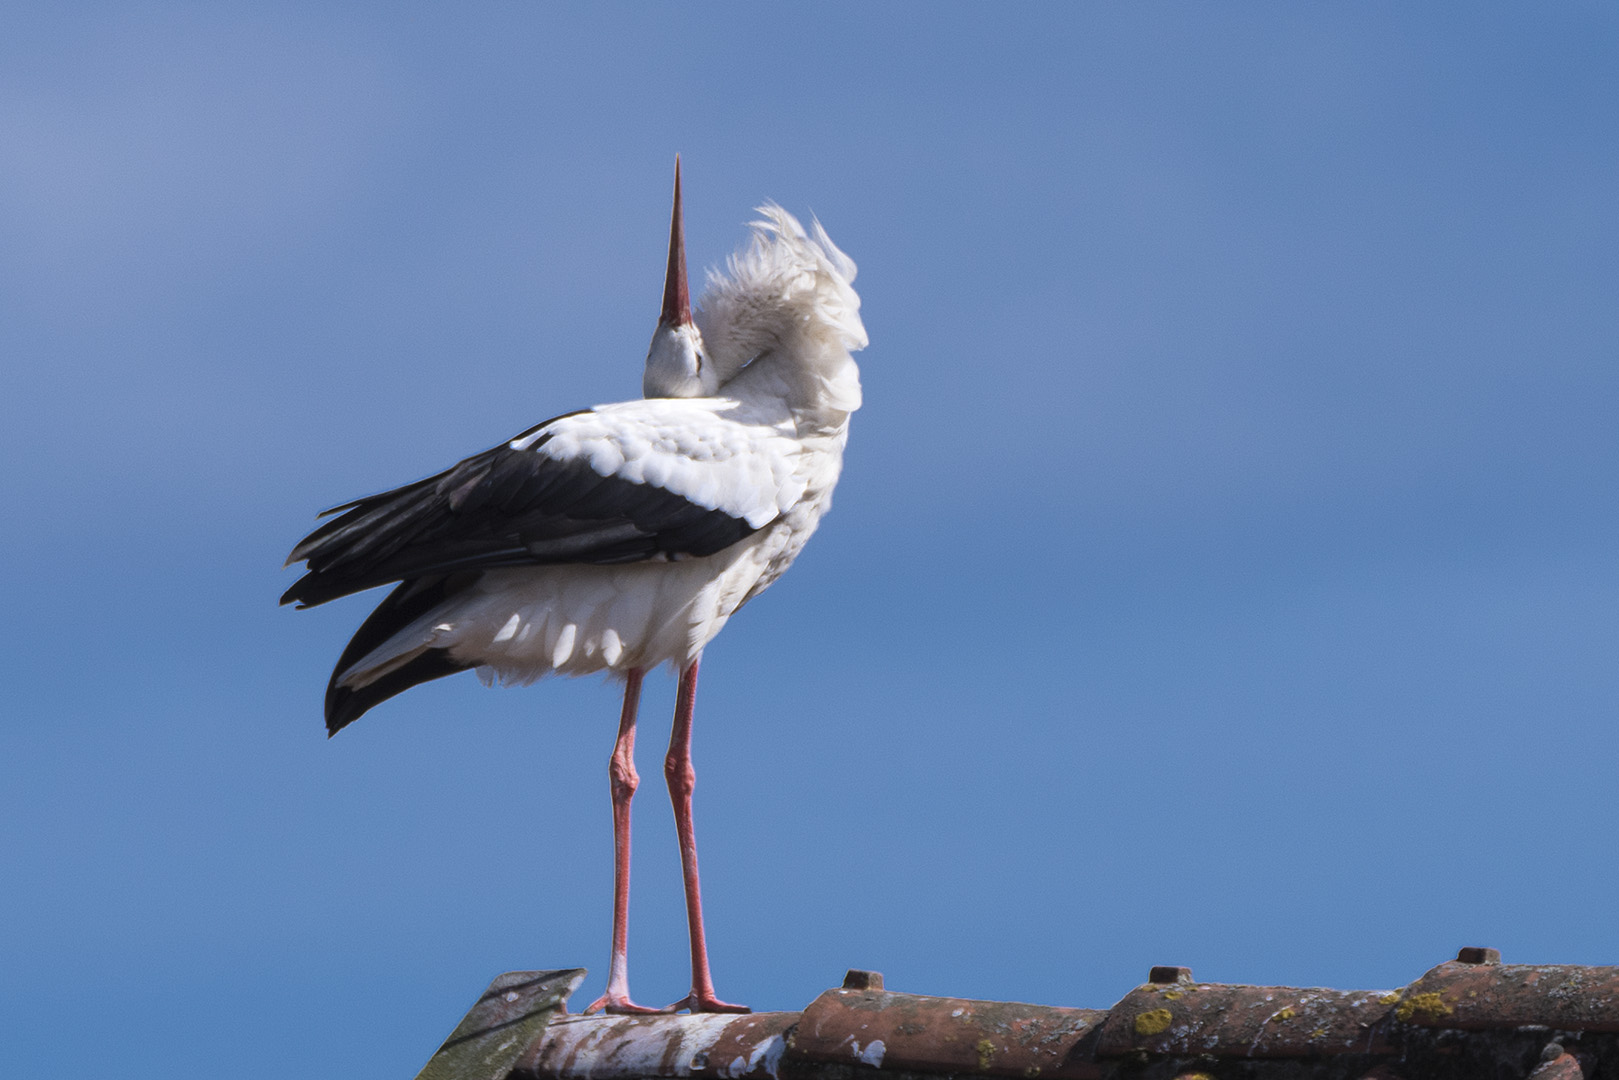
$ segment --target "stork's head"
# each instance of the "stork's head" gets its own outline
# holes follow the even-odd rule
[[[650,346],[643,379],[643,392],[645,397],[700,397],[715,394],[719,381],[692,316],[684,249],[679,160],[677,155],[669,255],[661,317]]]

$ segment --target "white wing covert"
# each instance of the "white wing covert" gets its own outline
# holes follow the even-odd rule
[[[798,467],[802,446],[783,426],[752,417],[745,405],[722,398],[700,399],[653,399],[613,404],[566,416],[509,444],[516,450],[534,447],[537,453],[559,461],[582,460],[603,476],[663,489],[703,508],[720,511],[758,530],[795,505],[804,495],[806,482]]]

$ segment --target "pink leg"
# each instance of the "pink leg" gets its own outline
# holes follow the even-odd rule
[[[692,987],[690,995],[671,1007],[676,1010],[685,1008],[693,1012],[749,1012],[748,1007],[721,1002],[715,994],[708,962],[703,924],[695,837],[692,816],[692,795],[695,784],[695,772],[691,762],[691,733],[698,668],[697,660],[681,673],[669,751],[665,760],[665,772],[673,806],[681,853],[692,957]]]
[[[605,993],[584,1010],[587,1015],[605,1008],[608,1013],[652,1013],[668,1011],[638,1005],[629,998],[627,982],[627,926],[631,845],[631,802],[640,781],[633,760],[635,729],[643,672],[633,668],[627,672],[625,693],[617,739],[609,764],[609,771],[614,830],[614,910],[610,969]]]

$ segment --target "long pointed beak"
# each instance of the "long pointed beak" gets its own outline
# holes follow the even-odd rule
[[[692,318],[684,248],[683,221],[679,157],[677,153],[669,254],[660,324],[671,326],[692,324]]]

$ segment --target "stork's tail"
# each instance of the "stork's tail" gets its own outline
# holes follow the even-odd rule
[[[391,663],[360,672],[351,669],[421,617],[469,585],[476,575],[459,574],[416,579],[399,584],[378,606],[355,633],[334,668],[325,697],[325,721],[330,736],[379,703],[414,686],[468,669],[470,665],[453,660],[445,648],[417,648]]]

